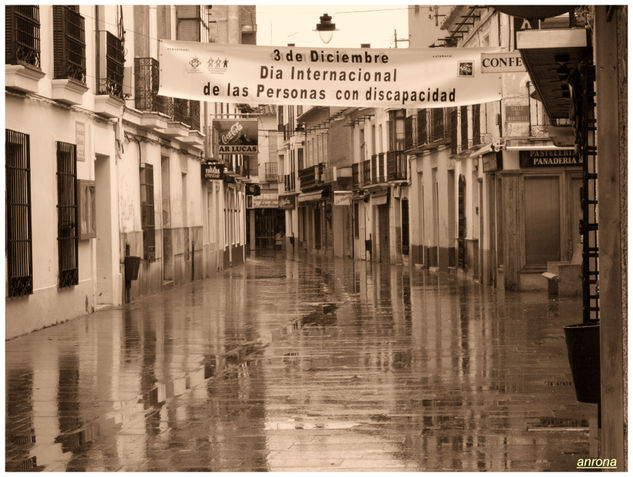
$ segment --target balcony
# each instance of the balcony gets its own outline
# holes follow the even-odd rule
[[[284,191],[287,192],[291,192],[295,191],[295,178],[294,174],[288,174],[283,176],[284,178]]]
[[[403,151],[387,151],[387,181],[403,180],[407,180],[407,170],[406,157]]]
[[[371,162],[370,160],[366,160],[362,162],[362,184],[365,185],[370,185],[371,183]]]
[[[278,162],[266,162],[264,165],[265,172],[264,179],[267,182],[276,182],[278,179]]]
[[[6,16],[5,21],[6,28],[5,33],[5,87],[25,92],[37,92],[39,80],[46,74],[40,70],[40,33],[39,6],[5,6],[5,12]]]
[[[371,175],[371,183],[374,184],[382,183],[386,181],[385,169],[384,158],[384,153],[380,153],[372,155],[371,164],[372,162]]]
[[[352,165],[352,185],[353,189],[359,189],[361,185],[361,176],[360,171],[361,163],[355,163],[353,164]]]
[[[124,58],[123,46],[122,41],[111,33],[106,31],[101,31],[99,34],[100,41],[99,60],[99,73],[98,90],[95,100],[95,112],[106,117],[116,117],[120,115],[124,104],[123,97],[123,80]]]
[[[82,104],[82,96],[89,89],[86,85],[85,29],[85,20],[79,13],[79,7],[53,5],[54,77],[52,83],[52,98],[60,102],[73,105]]]
[[[316,188],[320,186],[324,185],[322,178],[324,168],[324,164],[320,162],[320,164],[299,170],[299,175],[301,191],[305,191]]]

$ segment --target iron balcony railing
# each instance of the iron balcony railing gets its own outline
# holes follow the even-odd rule
[[[288,192],[295,191],[295,178],[294,174],[286,174],[288,175],[284,175],[284,191]]]
[[[407,176],[406,157],[403,151],[387,151],[387,178],[389,181],[396,180],[406,180]]]
[[[123,99],[123,82],[124,60],[123,44],[120,38],[107,31],[100,31],[100,40],[104,48],[102,60],[102,69],[100,72],[98,94],[105,94]]]
[[[264,165],[265,176],[265,180],[269,182],[276,181],[278,180],[278,166],[277,162],[266,162]]]
[[[141,111],[154,112],[158,112],[173,118],[173,98],[161,96],[157,94],[159,87],[159,63],[156,59],[149,57],[137,57],[134,64],[135,76],[135,108]]]
[[[40,69],[40,30],[39,7],[34,5],[22,6],[5,6],[5,62],[8,64],[16,64],[25,63]]]
[[[371,184],[371,162],[370,160],[366,160],[362,162],[362,173],[363,185],[367,185]]]
[[[317,164],[319,165],[312,166],[299,170],[300,187],[302,191],[308,190],[315,187],[323,184],[323,177],[324,163]]]
[[[54,67],[54,75],[55,79],[73,79],[85,84],[86,78],[85,35],[85,20],[80,14],[77,7],[53,5]]]
[[[361,184],[360,172],[360,168],[361,164],[359,163],[356,163],[352,164],[352,184],[355,189],[359,188]]]

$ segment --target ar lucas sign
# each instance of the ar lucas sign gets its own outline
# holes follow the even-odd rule
[[[256,154],[258,151],[258,133],[257,120],[240,119],[238,120],[213,120],[213,126],[217,140],[219,154]]]

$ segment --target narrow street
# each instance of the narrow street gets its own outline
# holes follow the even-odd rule
[[[287,260],[280,254],[250,258],[247,263],[206,280],[185,285],[120,308],[98,312],[6,342],[6,470],[87,471],[261,471],[405,471],[458,470],[481,471],[572,471],[578,458],[590,456],[595,444],[588,427],[596,425],[596,405],[576,402],[561,327],[578,319],[580,303],[548,301],[544,293],[499,293],[450,274],[346,260],[326,261],[309,255]]]

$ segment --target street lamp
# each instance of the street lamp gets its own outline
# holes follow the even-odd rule
[[[316,31],[318,31],[320,37],[323,43],[327,44],[331,41],[334,31],[336,31],[336,25],[330,21],[333,18],[326,13],[320,17],[320,22],[316,26]]]

